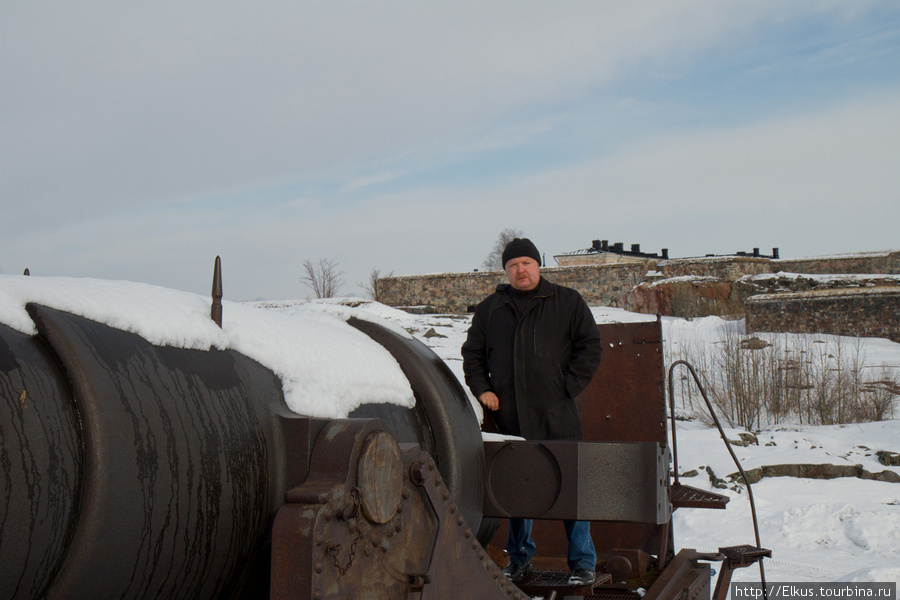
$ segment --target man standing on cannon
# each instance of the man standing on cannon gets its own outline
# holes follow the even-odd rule
[[[502,260],[509,283],[499,285],[494,293],[477,305],[465,343],[462,347],[463,368],[467,385],[485,408],[485,423],[492,420],[498,432],[531,440],[582,440],[583,433],[575,399],[589,384],[601,360],[602,348],[596,324],[586,303],[577,291],[550,282],[540,276],[541,258],[536,247],[528,238],[517,238],[508,243],[502,254]],[[564,524],[568,542],[568,561],[571,585],[589,585],[595,578],[596,553],[590,534],[590,522],[566,520]],[[536,547],[531,537],[532,519],[510,518],[507,548],[510,563],[502,570],[512,582],[518,582],[529,572]]]

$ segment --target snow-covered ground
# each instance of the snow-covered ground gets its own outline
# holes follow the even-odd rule
[[[471,319],[463,315],[414,315],[360,299],[224,304],[224,326],[221,330],[209,320],[209,298],[141,284],[80,279],[1,276],[0,281],[0,322],[27,333],[35,332],[23,306],[31,300],[136,332],[153,343],[196,348],[229,346],[264,364],[282,377],[286,397],[293,410],[313,416],[342,416],[360,402],[389,398],[401,403],[411,402],[411,390],[390,355],[344,322],[350,316],[379,321],[422,340],[438,354],[458,377],[462,377],[460,349]],[[772,550],[773,558],[764,562],[769,582],[900,581],[900,483],[845,478],[820,480],[780,477],[763,479],[753,486],[762,546]],[[682,483],[730,496],[727,510],[678,509],[674,519],[675,546],[714,552],[720,546],[755,543],[747,491],[739,487],[715,489],[708,473],[720,478],[737,471],[717,431],[695,420],[680,421],[677,429],[679,472],[698,471],[698,476],[682,479]],[[887,470],[900,474],[900,467],[887,467],[877,462],[876,450],[900,452],[900,419],[873,423],[829,426],[797,426],[781,424],[754,432],[759,443],[733,448],[745,470],[759,466],[798,463],[859,465],[872,474]],[[718,318],[686,320],[663,318],[664,343],[670,350],[716,342],[730,325]],[[900,370],[900,344],[878,339],[857,340],[871,364]],[[656,318],[608,308],[593,308],[597,322],[626,322]],[[734,581],[759,581],[758,568],[738,569]],[[339,398],[326,407],[316,403],[318,398]],[[726,429],[727,438],[737,440],[741,431]]]

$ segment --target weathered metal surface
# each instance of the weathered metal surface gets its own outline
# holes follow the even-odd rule
[[[602,588],[593,590],[589,596],[585,596],[582,600],[641,600],[642,596],[637,592],[631,589],[623,587],[617,587],[615,588]]]
[[[215,260],[213,280],[211,294],[211,307],[210,314],[211,318],[220,328],[222,327],[223,311],[222,302],[223,294],[222,275],[221,260],[218,255]]]
[[[531,597],[542,598],[551,598],[555,593],[557,598],[580,598],[592,596],[594,588],[610,582],[610,575],[603,573],[597,574],[595,581],[589,585],[572,586],[567,582],[570,575],[569,571],[547,571],[531,570],[516,586]]]
[[[61,566],[71,541],[77,515],[84,459],[77,416],[63,371],[40,339],[20,333],[0,323],[0,407],[3,417],[0,421],[0,454],[3,466],[0,486],[0,599],[26,599],[42,597]]]
[[[702,508],[725,509],[730,499],[726,496],[680,484],[671,484],[671,501],[673,508]]]
[[[401,443],[416,443],[433,457],[453,498],[467,522],[476,531],[480,531],[482,518],[482,500],[484,493],[484,451],[478,422],[467,396],[458,380],[443,361],[429,348],[417,340],[405,337],[371,322],[350,318],[349,323],[386,348],[398,362],[416,397],[416,406],[412,409],[390,406],[365,406],[353,412],[351,416],[384,419],[392,428]]]
[[[371,600],[387,598],[510,598],[524,600],[528,597],[508,582],[477,541],[475,534],[464,518],[431,457],[411,446],[403,453],[386,450],[393,438],[386,433],[386,425],[376,420],[333,420],[320,432],[313,453],[309,479],[287,493],[288,503],[279,510],[273,529],[272,598],[278,600],[298,600],[332,598]],[[361,486],[360,474],[368,471],[361,463],[369,460],[373,439],[391,456],[401,456],[402,467],[388,458],[389,467],[374,488]],[[380,496],[376,503],[392,497],[399,486],[399,501],[386,521],[373,520],[360,507],[366,505],[369,492]]]
[[[597,585],[578,591],[588,598],[634,600],[637,585],[647,589],[644,600],[709,600],[710,561],[724,560],[715,597],[720,600],[733,571],[771,553],[758,547],[736,546],[710,556],[686,549],[674,554],[669,501],[682,507],[720,502],[669,486],[660,322],[600,326],[605,347],[604,363],[579,401],[587,442],[501,442],[484,445],[465,393],[445,364],[425,346],[374,324],[350,321],[393,354],[409,380],[417,401],[413,409],[364,404],[351,419],[327,421],[293,415],[284,404],[280,381],[268,370],[234,351],[201,351],[153,346],[138,336],[46,307],[27,306],[40,334],[28,337],[0,324],[0,441],[5,471],[0,481],[0,565],[0,600],[27,598],[373,598],[529,598],[500,573],[505,525],[488,549],[478,543],[498,515],[589,519],[600,560]],[[537,568],[544,561],[565,562],[565,546],[561,523],[536,521]],[[543,593],[573,593],[558,574],[538,573],[549,581]]]
[[[358,462],[357,483],[360,495],[361,507],[364,516],[374,523],[385,524],[393,517],[401,501],[402,489],[402,463],[399,448],[393,436],[383,432],[377,432],[369,436],[366,440]]]
[[[311,464],[321,473],[346,467],[326,454],[311,458],[312,446],[325,422],[295,415],[286,408],[277,376],[237,352],[188,350],[154,346],[136,335],[43,306],[27,306],[40,335],[27,336],[0,325],[0,419],[3,449],[11,462],[0,481],[2,519],[0,599],[89,597],[94,598],[188,597],[193,598],[266,598],[269,594],[271,524],[288,491],[309,480]],[[410,442],[426,445],[447,472],[440,489],[452,495],[454,517],[465,523],[463,508],[479,523],[483,489],[483,451],[476,420],[463,390],[441,360],[421,344],[369,324],[365,331],[397,356],[418,399],[415,409],[384,410]],[[356,511],[368,521],[385,527],[393,521],[399,482],[397,445],[384,434],[368,439],[357,462],[356,486],[363,499]],[[364,405],[359,414],[383,409]],[[419,535],[410,534],[409,545],[419,543]]]
[[[667,445],[665,395],[664,389],[665,375],[662,347],[662,329],[661,321],[598,325],[604,350],[600,366],[588,387],[576,400],[581,417],[586,440],[631,442],[646,441]]]
[[[725,600],[728,596],[730,584],[734,570],[738,568],[744,568],[756,563],[764,558],[771,558],[771,551],[767,549],[746,545],[719,548],[719,554],[723,560],[720,572],[716,582],[715,592],[713,596],[714,600]]]
[[[237,353],[222,351],[204,352],[153,346],[138,336],[52,309],[29,304],[29,312],[66,372],[79,421],[84,460],[76,521],[63,563],[47,589],[47,598],[137,598],[151,596],[210,598],[264,595],[268,558],[264,542],[270,521],[287,483],[287,461],[279,459],[274,447],[282,432],[270,406],[283,405],[280,382],[268,371]]]
[[[668,600],[676,598],[686,600],[709,600],[711,591],[710,578],[710,566],[704,562],[699,562],[700,556],[695,550],[685,549],[679,552],[659,575],[643,596],[643,600]]]
[[[631,442],[508,441],[485,443],[485,458],[487,471],[484,516],[611,521],[628,521],[659,524],[665,524],[670,517],[667,490],[668,466],[668,448],[651,442]]]

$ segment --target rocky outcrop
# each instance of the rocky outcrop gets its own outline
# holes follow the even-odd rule
[[[900,287],[900,275],[809,275],[779,272],[779,273],[750,274],[733,278],[719,275],[666,277],[661,273],[647,276],[650,280],[639,283],[624,295],[622,307],[633,312],[690,318],[714,315],[738,318],[743,317],[747,300],[754,296],[768,294],[792,294],[828,290],[861,290]]]
[[[876,455],[880,464],[887,466],[900,466],[900,454],[895,452],[885,451],[877,451]]]
[[[755,483],[765,477],[793,477],[817,479],[832,479],[842,477],[856,477],[861,479],[900,483],[900,476],[896,472],[887,470],[876,473],[868,472],[860,465],[806,464],[782,464],[764,466],[744,471],[750,484]],[[727,476],[729,480],[738,483],[744,483],[740,473],[736,472]]]
[[[692,277],[686,276],[641,283],[636,286],[626,294],[624,299],[625,309],[633,312],[690,318],[714,315],[742,317],[744,310],[743,305],[733,296],[733,283],[713,277]]]

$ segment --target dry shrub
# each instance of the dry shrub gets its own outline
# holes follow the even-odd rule
[[[895,401],[900,395],[900,376],[896,368],[881,366],[873,368],[866,364],[864,349],[860,341],[840,336],[777,334],[744,335],[742,321],[727,323],[724,338],[716,342],[679,348],[678,356],[669,356],[670,362],[681,358],[694,366],[719,417],[733,427],[752,429],[785,422],[819,425],[874,421],[895,418]],[[683,409],[704,415],[702,397],[692,382],[676,370],[677,381],[673,382],[673,390]]]

